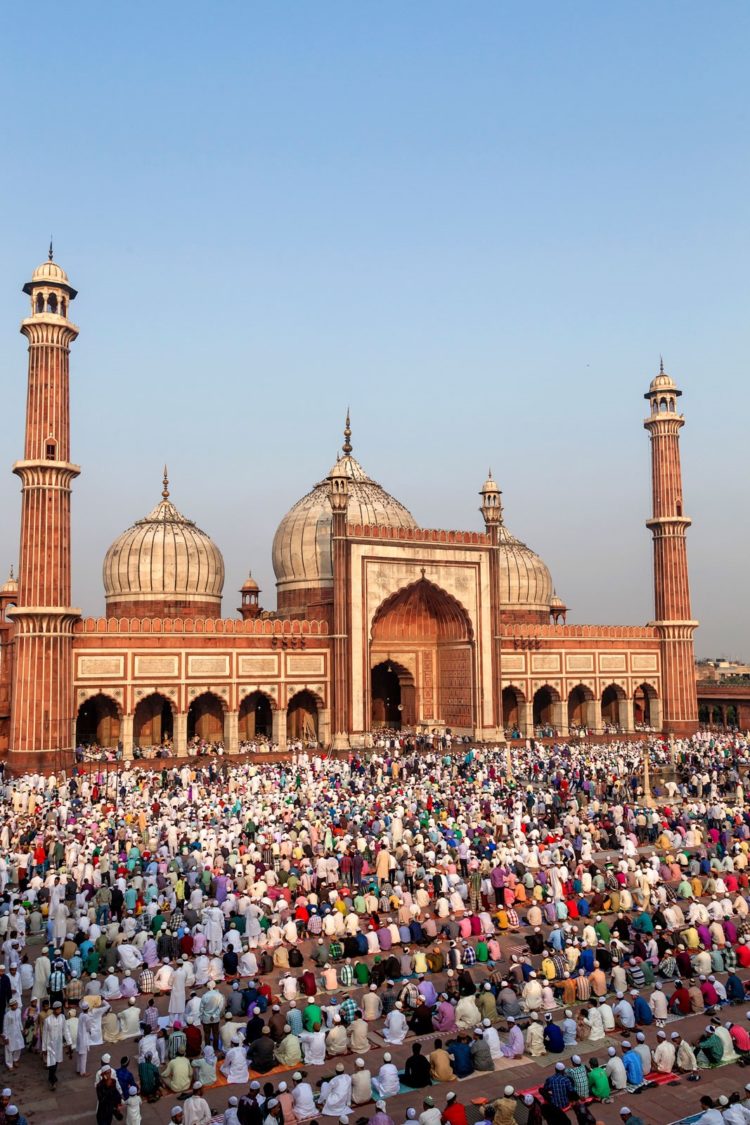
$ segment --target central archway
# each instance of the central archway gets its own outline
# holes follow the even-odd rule
[[[373,729],[385,728],[396,729],[413,726],[415,722],[415,691],[414,678],[408,670],[397,663],[387,660],[374,665],[371,674],[372,723]]]
[[[371,678],[370,719],[373,727],[386,725],[401,726],[441,724],[458,731],[473,732],[475,724],[473,629],[466,609],[450,594],[424,577],[398,591],[383,602],[374,616],[371,629],[370,656]],[[401,709],[397,724],[395,709],[400,703]],[[386,722],[386,708],[391,721]]]

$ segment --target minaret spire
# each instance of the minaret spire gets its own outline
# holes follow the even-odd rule
[[[352,452],[351,438],[352,434],[350,422],[350,414],[349,407],[347,407],[346,419],[344,433],[344,443],[342,447],[344,453],[348,455]]]
[[[164,500],[168,499],[170,494],[169,491],[169,482],[167,465],[165,463],[163,471],[163,483],[162,496]]]

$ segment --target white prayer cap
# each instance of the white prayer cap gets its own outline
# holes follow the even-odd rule
[[[514,1092],[514,1087],[511,1085],[506,1085],[504,1088],[504,1096],[509,1097],[513,1096]]]

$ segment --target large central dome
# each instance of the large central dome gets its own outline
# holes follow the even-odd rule
[[[115,540],[107,552],[103,566],[107,616],[170,617],[220,617],[225,565],[221,553],[209,536],[179,512],[169,499],[168,481],[165,470],[162,500],[146,517],[138,521]]]
[[[333,576],[331,532],[332,520],[328,482],[324,479],[294,505],[281,521],[274,537],[272,555],[280,608],[289,608],[306,600],[304,596],[294,592],[333,588]],[[350,433],[347,420],[343,455],[337,463],[339,473],[343,469],[350,481],[347,518],[350,523],[413,529],[418,525],[408,510],[370,477],[351,454]]]

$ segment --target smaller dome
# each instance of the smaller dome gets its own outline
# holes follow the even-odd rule
[[[247,579],[241,588],[241,592],[260,592],[260,588],[250,571]]]
[[[496,481],[494,480],[491,469],[488,470],[488,478],[483,485],[480,491],[480,495],[491,493],[497,494],[501,491]]]
[[[15,594],[18,590],[18,581],[14,576],[13,568],[11,565],[9,576],[5,583],[0,588],[0,593],[5,594]]]
[[[47,260],[37,267],[32,274],[32,283],[54,283],[68,285],[69,281],[68,276],[61,266],[52,260]]]
[[[50,244],[49,257],[34,270],[31,280],[23,286],[23,292],[30,295],[36,286],[57,286],[66,290],[71,300],[77,296],[77,292],[70,284],[68,276],[61,266],[52,259],[52,245]]]
[[[663,360],[660,360],[660,368],[659,372],[651,381],[649,387],[649,392],[643,397],[648,398],[652,395],[665,391],[671,392],[678,396],[682,393],[678,388],[671,376],[664,370]]]
[[[550,607],[552,608],[563,609],[567,608],[565,604],[561,598],[555,593],[552,597],[550,601]]]

